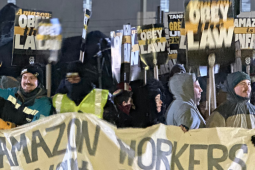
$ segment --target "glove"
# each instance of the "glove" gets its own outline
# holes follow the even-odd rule
[[[16,125],[14,123],[8,122],[3,121],[5,120],[0,119],[0,130],[10,129],[16,127]]]
[[[254,134],[251,138],[251,140],[254,146],[255,146],[255,136]]]
[[[182,124],[181,126],[180,124],[181,129],[185,132],[186,132],[190,129],[188,127]]]
[[[3,108],[6,102],[6,100],[4,98],[0,97],[0,119],[3,111]]]
[[[16,124],[17,125],[22,125],[27,123],[29,122],[25,119],[30,115],[28,115],[23,112],[24,106],[21,106],[17,109],[16,109],[14,104],[9,101],[6,100],[5,105],[4,105],[1,118],[5,121],[8,121]]]

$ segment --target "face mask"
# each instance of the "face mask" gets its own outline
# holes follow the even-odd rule
[[[129,115],[130,110],[131,108],[131,104],[127,104],[129,105],[123,106],[118,105],[119,109],[123,112]]]
[[[73,84],[67,81],[66,80],[65,85],[68,91],[67,96],[77,104],[79,104],[85,96],[89,93],[91,89],[86,89],[86,87],[84,87],[84,84],[82,79],[79,83],[77,83]]]

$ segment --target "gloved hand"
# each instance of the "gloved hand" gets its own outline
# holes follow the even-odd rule
[[[4,98],[0,97],[0,119],[3,111],[3,108],[6,102],[6,100]]]
[[[180,125],[181,129],[185,132],[186,132],[190,129],[188,127],[184,125]]]
[[[14,123],[8,122],[3,121],[5,120],[0,119],[0,130],[10,129],[16,127],[16,125]]]
[[[251,140],[255,147],[255,136],[254,134],[251,138]]]
[[[14,104],[9,101],[6,100],[5,105],[4,105],[1,118],[5,121],[8,121],[16,124],[17,125],[22,125],[28,123],[26,119],[30,115],[27,115],[23,112],[24,106],[21,106],[17,109],[16,109]]]

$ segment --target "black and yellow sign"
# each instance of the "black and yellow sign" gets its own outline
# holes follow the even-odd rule
[[[137,28],[138,34],[138,42],[140,50],[140,57],[143,65],[141,66],[147,69],[152,68],[156,65],[161,65],[166,63],[168,58],[167,51],[167,43],[165,35],[165,32],[163,24],[152,24],[148,25],[140,26]]]
[[[234,62],[235,58],[234,33],[234,23],[232,6],[232,2],[228,0],[217,0],[207,1],[191,1],[186,3],[185,24],[185,30],[187,37],[187,43],[188,65],[207,65],[208,61],[208,57],[210,53],[215,53],[216,57],[216,64],[228,64]]]
[[[182,22],[184,18],[184,14],[182,13],[179,13],[175,14],[169,14],[168,16],[169,34],[169,38],[168,42],[169,46],[169,55],[168,53],[169,59],[176,59],[179,47],[181,32],[180,32],[182,24]]]
[[[31,10],[19,9],[16,13],[14,25],[14,30],[12,58],[12,65],[16,65],[23,66],[27,65],[30,63],[38,62],[39,63],[47,63],[49,55],[47,46],[49,47],[52,45],[47,45],[47,43],[43,42],[39,42],[35,39],[38,33],[38,29],[40,25],[40,23],[48,20],[48,23],[52,15],[51,12],[40,11],[36,10]],[[50,32],[50,28],[49,30],[45,30]]]
[[[235,32],[235,41],[240,41],[240,48],[243,50],[248,50],[255,49],[255,42],[254,44],[255,38],[255,18],[237,18],[234,23],[235,27],[234,34]]]

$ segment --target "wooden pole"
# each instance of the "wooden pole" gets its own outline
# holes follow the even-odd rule
[[[214,72],[215,58],[215,54],[213,53],[214,54],[210,54],[208,58],[209,68],[209,95],[210,103],[209,101],[210,107],[210,113],[215,109],[216,109],[217,105],[216,107],[216,96],[215,79]]]

